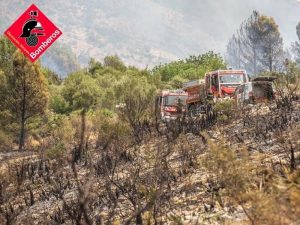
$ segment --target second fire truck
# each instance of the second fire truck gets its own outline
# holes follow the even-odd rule
[[[208,102],[212,100],[215,102],[219,99],[228,98],[232,97],[235,90],[238,86],[249,81],[249,79],[245,70],[216,70],[218,71],[209,72],[205,74],[205,78],[202,80],[194,80],[183,84],[183,89],[188,95],[186,102],[187,111],[192,115],[206,111],[211,109],[211,104]]]
[[[157,118],[163,121],[169,121],[177,118],[186,112],[186,102],[188,95],[185,91],[181,90],[162,90],[158,95],[156,99],[155,109]]]

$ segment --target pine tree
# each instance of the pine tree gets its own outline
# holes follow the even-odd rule
[[[242,64],[241,59],[241,49],[240,51],[241,45],[240,40],[238,36],[237,35],[233,35],[230,39],[227,45],[227,49],[226,60],[228,62],[229,66],[231,66],[237,69],[240,69]]]
[[[296,27],[296,31],[298,39],[297,41],[292,44],[292,49],[294,54],[295,60],[298,64],[299,66],[300,64],[300,22],[299,22]]]
[[[259,20],[260,14],[256,11],[254,11],[250,17],[242,24],[239,31],[239,35],[241,44],[241,57],[244,63],[244,68],[250,71],[254,74],[257,74],[260,69],[259,66],[260,43],[261,42],[262,34],[259,24]]]
[[[227,59],[230,64],[235,66],[238,65],[251,73],[256,74],[262,71],[266,71],[267,70],[271,72],[274,70],[280,70],[281,67],[284,60],[285,53],[283,49],[283,41],[281,36],[279,30],[278,26],[273,18],[262,15],[258,12],[254,11],[250,17],[246,21],[241,24],[240,28],[237,32],[229,41],[227,47]]]
[[[260,47],[261,47],[262,57],[260,61],[263,67],[268,69],[271,72],[275,69],[280,67],[280,64],[282,64],[284,59],[283,58],[283,40],[280,34],[278,25],[276,23],[272,17],[268,17],[263,15],[259,17],[259,25],[262,31]]]
[[[47,106],[48,98],[48,90],[46,82],[41,70],[39,63],[31,63],[23,54],[16,50],[12,57],[12,67],[10,71],[6,71],[4,76],[2,78],[3,83],[0,92],[0,96],[3,96],[3,100],[1,106],[1,110],[8,110],[13,120],[19,124],[19,150],[24,150],[25,141],[26,135],[26,126],[29,120],[34,117],[42,115],[45,111]]]
[[[6,71],[10,70],[12,66],[12,60],[13,54],[16,50],[16,48],[6,37],[2,36],[0,38],[0,66],[1,70]]]

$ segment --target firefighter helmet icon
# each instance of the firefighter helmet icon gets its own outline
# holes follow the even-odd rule
[[[62,34],[60,30],[36,5],[33,4],[23,12],[16,21],[13,22],[8,29],[4,32],[8,39],[22,52],[28,57],[31,62],[35,62]]]
[[[32,47],[37,45],[38,43],[38,36],[42,36],[44,35],[43,30],[44,32],[44,29],[41,24],[36,18],[38,17],[38,12],[36,11],[32,11],[28,14],[30,14],[30,19],[27,20],[24,24],[22,30],[21,38],[25,38],[26,40],[27,45]]]

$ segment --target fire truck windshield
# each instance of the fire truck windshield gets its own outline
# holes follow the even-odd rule
[[[167,106],[177,105],[179,104],[186,105],[186,102],[187,96],[183,96],[182,94],[182,96],[176,95],[168,95],[170,96],[166,96],[165,99],[164,105]]]
[[[228,74],[224,75],[220,75],[220,83],[223,84],[221,83],[228,84],[237,84],[244,83],[245,80],[244,76],[245,78],[244,74]]]

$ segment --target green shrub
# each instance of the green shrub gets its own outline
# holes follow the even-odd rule
[[[68,104],[65,100],[61,95],[56,95],[52,97],[51,96],[50,103],[50,109],[51,109],[56,113],[64,114],[70,111]]]
[[[218,121],[223,122],[227,122],[232,118],[233,118],[235,114],[235,110],[234,101],[230,99],[229,100],[225,100],[219,101],[215,104],[214,108],[218,114]]]
[[[59,147],[56,145],[63,145],[66,149],[70,149],[74,143],[75,133],[75,128],[71,122],[72,118],[71,116],[71,118],[65,115],[57,114],[53,113],[49,113],[47,117],[47,121],[44,126],[41,127],[39,132],[39,136],[42,140],[43,146],[46,150],[50,150]]]
[[[49,149],[47,150],[46,151],[46,156],[50,158],[51,159],[55,159],[61,157],[61,159],[66,152],[66,149],[64,144],[62,142],[58,142],[60,143],[57,143]]]
[[[117,141],[126,143],[130,140],[129,136],[131,135],[131,130],[128,123],[121,122],[116,114],[114,114],[110,111],[105,109],[104,110],[100,110],[96,112],[92,119],[97,137],[97,141],[99,145],[101,145],[107,143],[111,141]]]
[[[4,130],[0,130],[0,152],[7,149],[11,148],[13,145],[13,139],[10,134],[7,134],[9,133],[2,131]]]

